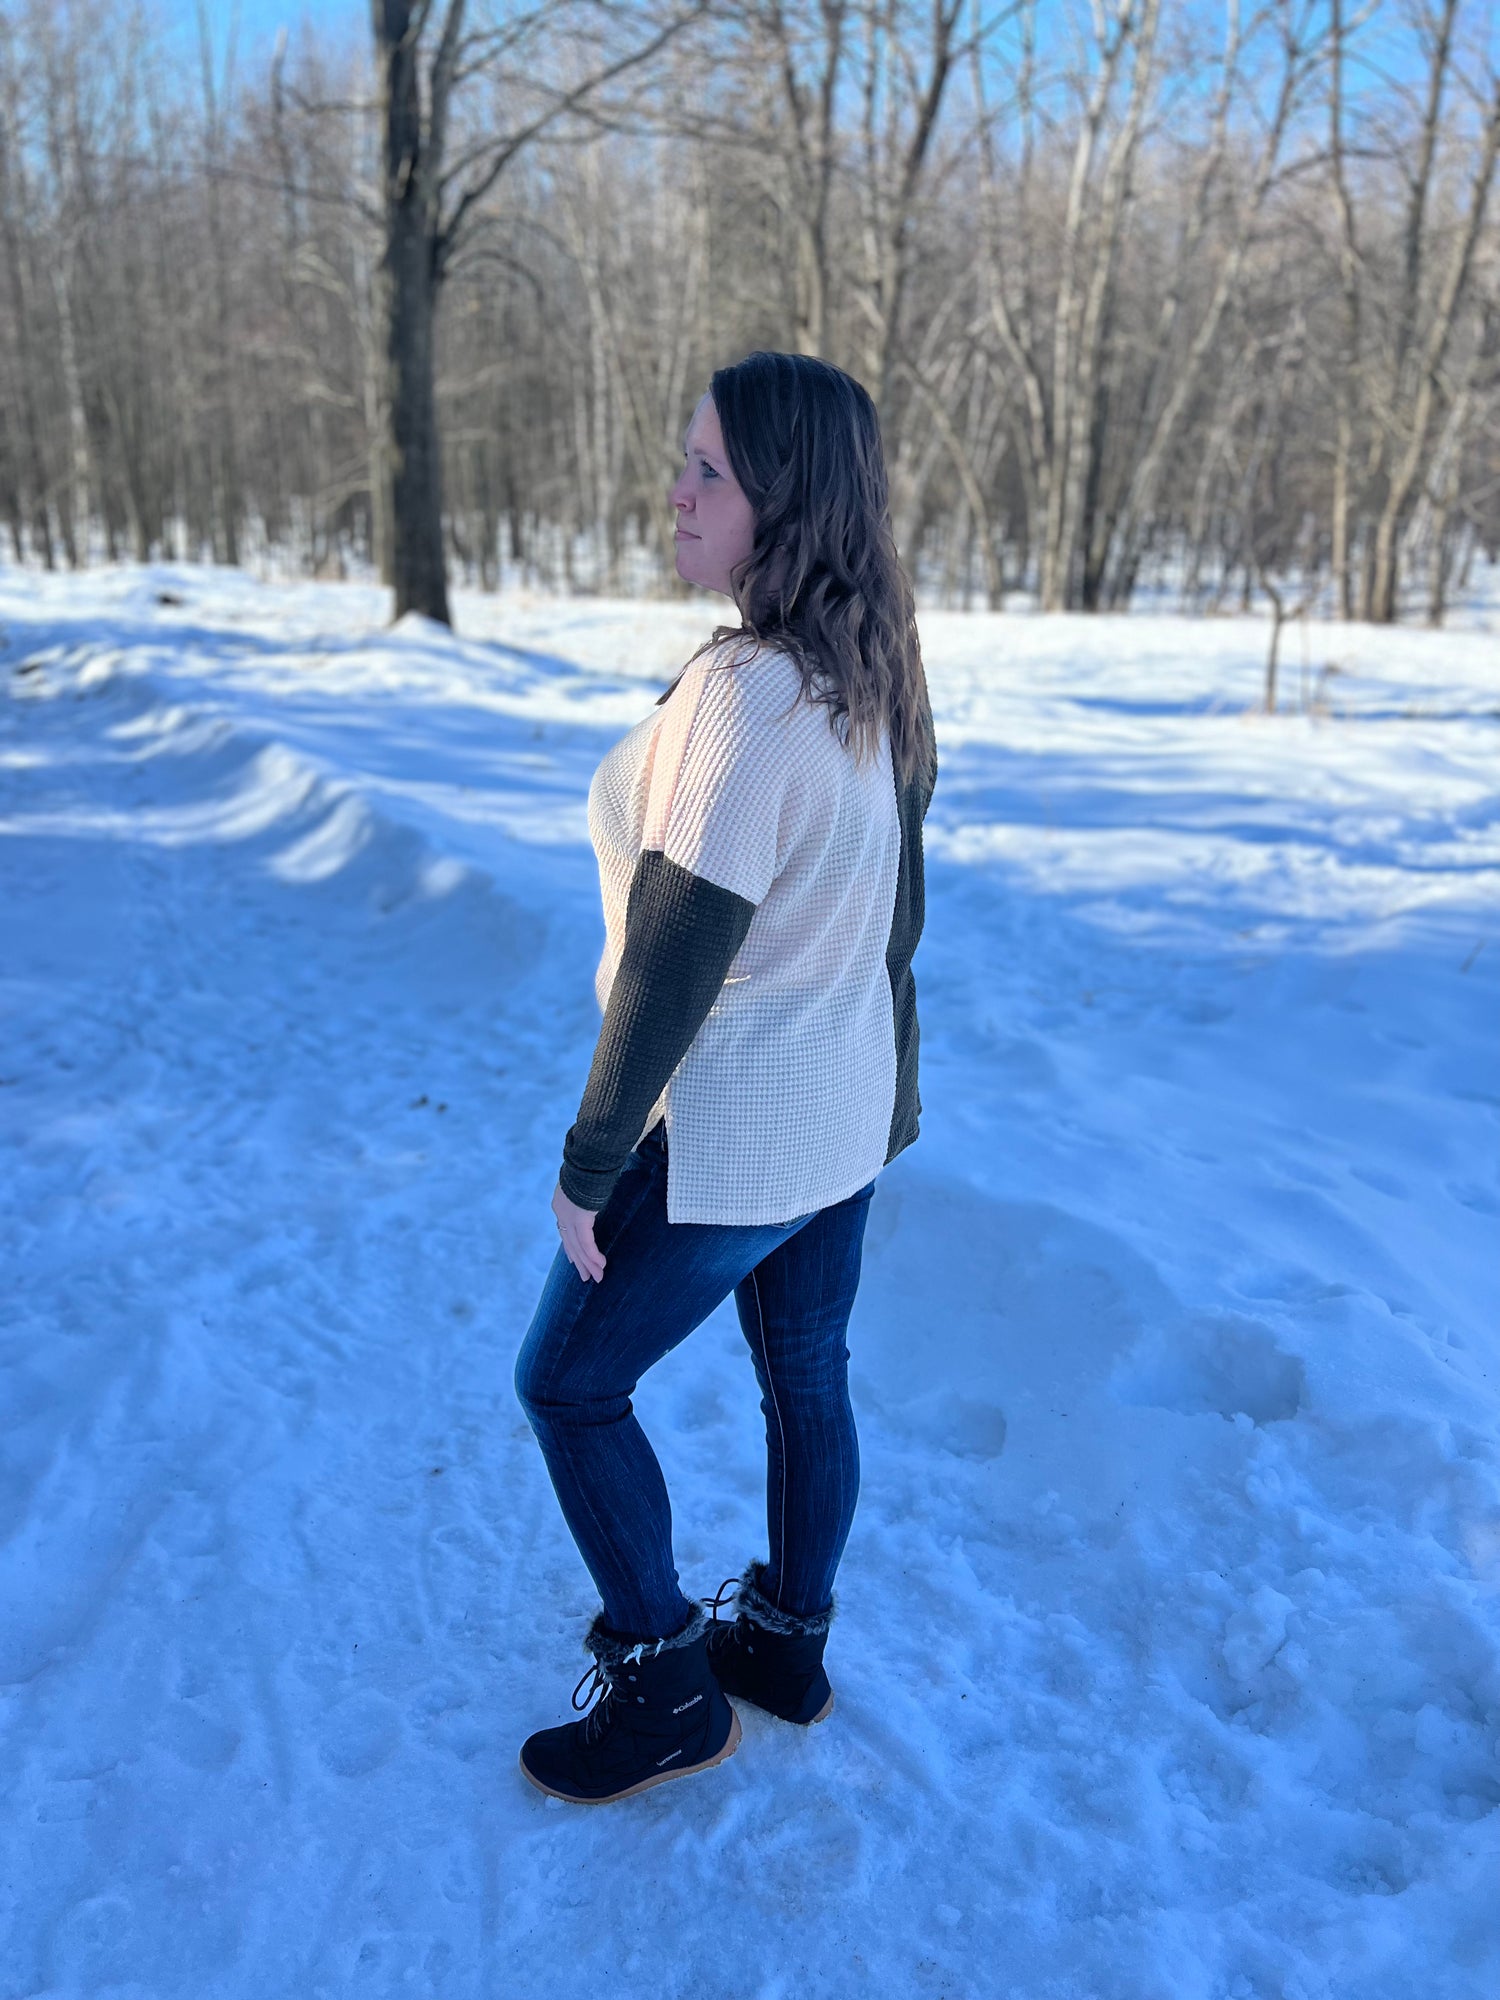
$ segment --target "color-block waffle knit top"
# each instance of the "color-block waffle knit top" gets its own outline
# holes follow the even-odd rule
[[[792,1220],[852,1195],[918,1134],[917,1030],[911,960],[924,918],[921,826],[932,791],[928,782],[897,789],[888,733],[875,760],[860,763],[834,732],[826,706],[802,698],[798,667],[785,651],[764,645],[742,666],[728,641],[689,664],[669,696],[607,753],[591,781],[587,817],[599,868],[607,940],[594,985],[604,1018],[578,1117],[566,1136],[560,1186],[572,1202],[601,1209],[635,1144],[663,1117],[668,1137],[668,1221],[751,1225]]]

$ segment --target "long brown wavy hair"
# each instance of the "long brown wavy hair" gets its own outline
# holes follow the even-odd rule
[[[741,624],[718,626],[691,659],[726,641],[745,640],[730,664],[743,664],[761,641],[781,646],[800,668],[803,696],[829,707],[830,725],[858,759],[878,754],[881,728],[888,725],[897,783],[935,782],[937,747],[916,625],[913,592],[897,553],[890,522],[888,484],[875,407],[865,388],[848,373],[823,360],[799,354],[758,350],[713,374],[710,386],[732,472],[753,507],[755,530],[751,555],[731,573]]]

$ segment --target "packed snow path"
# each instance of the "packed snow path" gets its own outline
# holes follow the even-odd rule
[[[48,581],[0,570],[0,1720],[0,1994],[185,2000],[276,1995],[1003,1996],[1029,2000],[1490,2000],[1500,1984],[1500,734],[1493,636],[1315,632],[1325,712],[1254,717],[1264,629],[1244,621],[923,619],[943,765],[928,831],[928,926],[918,956],[924,1134],[880,1179],[851,1339],[865,1476],[830,1653],[835,1716],[805,1735],[746,1710],[743,1749],[722,1770],[598,1813],[541,1800],[514,1768],[522,1735],[565,1716],[593,1598],[509,1385],[514,1354],[557,1242],[548,1204],[598,1022],[591,984],[602,931],[583,806],[589,772],[712,623],[712,608],[460,600],[461,639],[418,625],[382,633],[377,593],[163,569]],[[684,1585],[707,1593],[763,1546],[760,1415],[731,1306],[649,1377],[638,1399],[673,1486]]]

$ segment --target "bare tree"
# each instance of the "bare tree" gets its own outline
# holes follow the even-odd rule
[[[751,52],[762,51],[784,114],[783,138],[772,159],[779,173],[766,175],[792,245],[792,344],[800,352],[823,356],[828,345],[835,276],[833,197],[840,142],[838,89],[849,52],[850,0],[817,0],[815,5],[801,5],[798,0],[763,0],[743,10]]]
[[[1463,212],[1437,277],[1430,319],[1423,336],[1415,328],[1425,277],[1424,221],[1444,85],[1452,47],[1452,23],[1458,0],[1443,0],[1433,45],[1428,94],[1407,219],[1403,283],[1397,331],[1395,369],[1396,389],[1382,441],[1392,457],[1375,526],[1369,610],[1374,620],[1391,623],[1398,613],[1398,538],[1428,455],[1435,421],[1443,396],[1442,376],[1468,290],[1500,150],[1500,72],[1490,72],[1481,138]]]
[[[616,79],[648,62],[703,12],[700,3],[670,14],[620,53],[603,59],[578,82],[543,90],[540,108],[519,117],[501,137],[482,136],[450,158],[448,144],[456,93],[470,80],[510,63],[535,61],[549,37],[556,38],[562,9],[537,6],[496,27],[466,28],[466,0],[448,0],[433,42],[426,37],[436,10],[432,0],[371,0],[381,93],[383,249],[380,292],[387,375],[385,404],[390,413],[395,616],[413,610],[449,623],[442,531],[441,459],[435,400],[435,324],[439,287],[472,218],[510,164],[536,137],[569,113],[582,109]],[[607,8],[610,28],[639,29],[642,18],[629,8]]]
[[[13,407],[18,411],[20,435],[16,516],[25,515],[47,569],[55,566],[51,505],[51,477],[46,455],[40,397],[41,369],[39,364],[32,240],[22,225],[29,206],[27,179],[20,141],[19,93],[12,78],[0,107],[0,225],[9,284],[17,383]]]

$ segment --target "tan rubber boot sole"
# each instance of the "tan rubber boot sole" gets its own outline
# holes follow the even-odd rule
[[[690,1766],[681,1766],[647,1778],[624,1790],[599,1799],[581,1799],[559,1791],[543,1783],[530,1772],[523,1761],[518,1761],[523,1776],[538,1790],[549,1796],[558,1798],[569,1804],[594,1806],[608,1804],[632,1797],[656,1786],[712,1768],[727,1760],[739,1746],[742,1739],[742,1728],[737,1714],[731,1705],[732,1725],[724,1746],[712,1757]]]
[[[821,1708],[806,1724],[790,1723],[789,1726],[800,1727],[812,1727],[826,1720],[831,1714],[835,1705],[835,1691],[830,1688],[830,1694]],[[740,1695],[738,1699],[743,1699],[760,1712],[780,1722],[787,1722],[788,1719],[780,1716],[773,1710],[761,1707],[747,1696]]]

